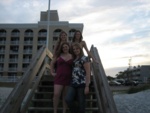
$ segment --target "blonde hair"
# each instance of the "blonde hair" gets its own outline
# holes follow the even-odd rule
[[[82,48],[80,44],[75,42],[74,44],[73,42],[72,48],[73,50],[73,47],[79,48],[80,50],[80,56],[79,54],[80,57],[84,56],[84,53]],[[75,52],[73,52],[74,59],[76,56],[74,53]]]
[[[61,45],[61,40],[62,42],[61,37],[61,35],[64,34],[67,36],[67,35],[67,33],[63,31],[61,31],[59,35],[59,38],[56,44],[56,47],[54,48],[56,48],[54,52],[54,56],[57,55],[57,54],[59,50]],[[65,40],[67,43],[67,38],[66,36],[66,40]]]

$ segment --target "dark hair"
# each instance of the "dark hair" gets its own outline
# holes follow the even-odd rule
[[[76,30],[73,37],[72,42],[75,42],[76,34],[78,31],[80,34],[80,38],[79,42],[81,42],[83,38],[82,34],[80,30]]]
[[[83,50],[80,44],[78,43],[74,43],[72,46],[72,50],[74,46],[75,47],[76,47],[80,49],[80,56],[81,58],[84,54]],[[75,59],[76,57],[76,56],[73,51],[73,55]]]

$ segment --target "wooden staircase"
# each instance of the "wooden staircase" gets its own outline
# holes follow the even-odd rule
[[[28,113],[53,113],[53,78],[51,76],[45,75],[44,75],[41,80],[38,86],[38,88],[35,92],[30,104],[30,107],[28,109]],[[96,97],[95,92],[95,90],[92,83],[91,82],[90,88],[90,92],[87,96],[86,103],[86,113],[99,113],[98,110],[98,106]],[[59,105],[58,112],[58,113],[62,113],[62,104],[61,100]],[[67,109],[67,113],[69,113],[69,109]]]
[[[0,113],[53,113],[53,78],[50,74],[50,67],[49,65],[52,59],[53,58],[51,53],[47,48],[43,46],[38,52],[35,56],[27,69],[24,73],[22,77],[16,85],[13,90],[10,94],[6,101],[0,109]],[[91,63],[91,68],[93,75],[91,78],[90,92],[87,96],[86,101],[86,113],[118,113],[113,97],[112,93],[110,89],[102,63],[97,50],[93,45],[91,48],[91,52],[94,56],[95,58],[99,60],[99,64],[95,63]],[[62,104],[60,100],[59,110],[58,108],[58,113],[62,113]],[[69,113],[69,109],[68,108],[67,113]]]

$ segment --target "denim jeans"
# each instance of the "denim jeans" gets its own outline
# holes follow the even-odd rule
[[[85,113],[85,96],[84,91],[85,87],[69,87],[67,91],[67,93],[65,99],[66,102],[71,112],[72,113]]]

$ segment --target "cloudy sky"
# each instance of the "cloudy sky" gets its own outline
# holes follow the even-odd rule
[[[50,4],[50,9],[54,10],[58,10],[59,16],[59,21],[68,21],[71,23],[84,23],[83,37],[87,44],[89,49],[93,44],[97,48],[103,65],[106,73],[106,75],[114,76],[120,71],[122,71],[128,68],[129,59],[131,59],[131,66],[146,65],[150,65],[150,0],[51,0]],[[48,0],[1,0],[0,5],[0,23],[37,23],[40,19],[40,11],[47,11],[48,7]]]

